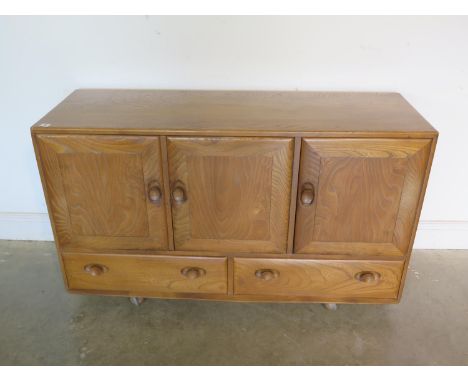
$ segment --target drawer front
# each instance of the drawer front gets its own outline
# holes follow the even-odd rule
[[[149,295],[160,293],[210,293],[225,294],[227,290],[227,262],[225,258],[208,258],[186,257],[157,256],[121,255],[98,255],[68,254],[63,256],[64,264],[70,289],[77,290],[115,291],[119,294]]]
[[[358,261],[312,260],[252,259],[246,259],[236,258],[234,269],[235,294],[244,295],[309,296],[313,297],[334,299],[339,298],[397,298],[403,266],[403,262],[395,261]]]

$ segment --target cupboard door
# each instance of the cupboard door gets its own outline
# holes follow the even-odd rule
[[[163,184],[159,138],[154,137],[87,136],[59,135],[41,135],[36,138],[42,163],[43,176],[49,200],[49,206],[55,225],[56,237],[64,248],[117,249],[168,249],[165,205],[163,201]]]
[[[303,253],[404,256],[408,249],[430,150],[430,140],[426,139],[304,139],[302,144],[295,231],[295,252]]]
[[[278,253],[286,251],[292,169],[293,139],[253,138],[202,138],[170,137],[168,141],[169,174],[172,193],[172,211],[175,248],[179,250],[231,251],[240,252],[270,252]]]

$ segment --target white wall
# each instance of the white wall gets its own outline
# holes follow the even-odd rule
[[[439,132],[440,136],[416,243],[417,247],[468,248],[468,140],[468,17],[146,17],[0,17],[0,238],[25,239],[51,239],[44,200],[30,138],[29,127],[76,87],[94,87],[247,89],[393,91],[401,92]]]

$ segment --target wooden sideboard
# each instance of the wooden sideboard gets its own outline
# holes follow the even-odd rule
[[[66,287],[71,292],[129,296],[136,305],[145,297],[205,299],[241,301],[284,301],[321,302],[334,309],[336,303],[394,303],[400,300],[438,134],[398,93],[389,93],[135,90],[86,89],[75,91],[32,127],[32,137]]]

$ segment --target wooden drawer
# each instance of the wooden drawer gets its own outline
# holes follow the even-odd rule
[[[70,290],[114,291],[118,294],[141,295],[156,295],[160,293],[204,293],[227,294],[227,263],[226,258],[211,258],[160,256],[117,255],[65,254],[63,259]]]
[[[235,294],[242,295],[311,296],[321,300],[329,298],[330,301],[342,298],[383,298],[392,299],[397,297],[403,268],[403,262],[397,261],[366,261],[314,260],[290,259],[286,260],[278,259],[249,259],[235,258],[234,277]]]

